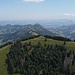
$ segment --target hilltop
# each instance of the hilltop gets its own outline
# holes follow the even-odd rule
[[[42,45],[43,47],[45,43],[46,44],[48,45],[49,44],[53,44],[57,45],[55,44],[59,45],[63,45],[64,41],[52,40],[54,39],[47,38],[46,42],[45,39],[45,37],[41,36],[33,39],[30,39],[25,41],[21,41],[22,44],[25,44],[27,41],[27,43],[31,42],[33,46],[34,45],[38,44],[39,41]],[[2,74],[5,75],[3,74],[8,75],[7,70],[7,68],[5,62],[6,58],[6,54],[9,52],[11,45],[8,45],[0,49],[0,60],[1,58],[0,65],[0,74]],[[69,50],[74,50],[75,52],[75,42],[66,42],[65,47],[67,48],[67,52],[71,51]]]

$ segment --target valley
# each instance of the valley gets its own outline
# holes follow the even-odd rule
[[[75,39],[75,24],[71,24],[73,25],[66,25],[60,26],[56,28],[48,28],[48,30],[52,30],[50,31],[55,32],[61,36],[63,36],[69,38],[73,40]]]

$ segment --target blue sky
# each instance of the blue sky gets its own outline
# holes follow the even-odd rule
[[[75,0],[0,0],[0,20],[44,20],[47,19],[45,20],[49,19],[47,20],[52,19],[75,19]]]

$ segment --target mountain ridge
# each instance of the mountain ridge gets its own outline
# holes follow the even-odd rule
[[[28,24],[30,25],[11,25],[1,26],[0,29],[0,40],[4,41],[2,42],[15,41],[17,39],[23,38],[27,38],[32,36],[41,35],[52,35],[50,36],[55,35],[56,35],[56,34],[48,30],[39,24],[33,24],[35,25]]]

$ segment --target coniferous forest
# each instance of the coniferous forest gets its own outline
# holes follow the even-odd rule
[[[65,66],[64,62],[66,62],[65,60],[66,54],[68,58],[69,57],[71,53],[71,50],[68,54],[66,51],[66,49],[64,45],[49,45],[51,44],[47,45],[45,44],[43,47],[39,41],[38,44],[34,46],[33,46],[31,42],[27,43],[26,42],[23,46],[19,40],[18,40],[13,44],[12,45],[10,49],[10,50],[7,55],[7,59],[6,62],[8,67],[7,67],[9,75],[10,74],[16,74],[18,73],[22,75],[73,75],[75,74],[72,70],[71,73],[69,69],[69,64],[66,64],[67,67],[64,68],[64,64]],[[74,65],[74,61],[72,59],[72,65]]]

